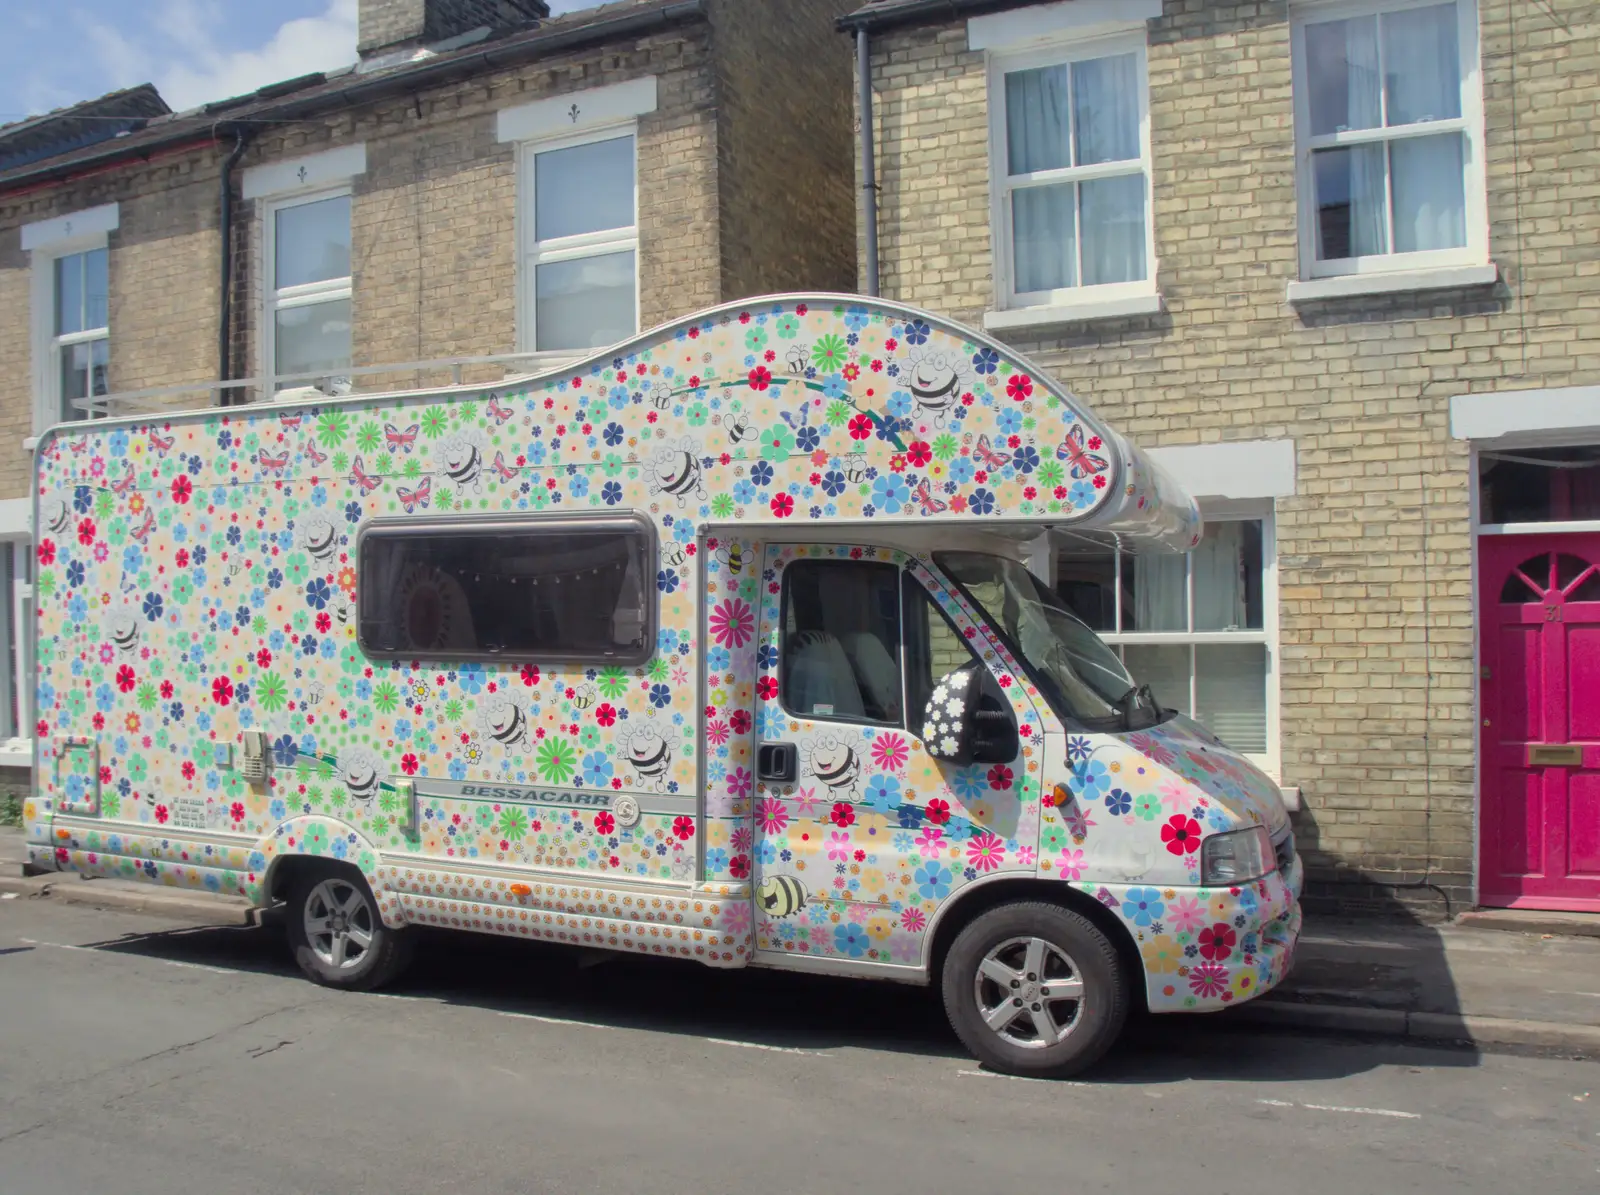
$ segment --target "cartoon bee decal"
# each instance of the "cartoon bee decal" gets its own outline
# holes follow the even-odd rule
[[[627,763],[632,767],[638,783],[659,793],[667,790],[673,758],[671,741],[665,737],[650,718],[623,734],[621,741]]]
[[[716,557],[723,565],[730,575],[737,576],[743,572],[746,564],[746,556],[743,542],[738,540],[729,540],[719,547],[716,553]]]
[[[672,389],[665,381],[657,381],[652,390],[650,400],[651,406],[658,411],[665,411],[671,406]]]
[[[448,439],[440,448],[440,474],[462,491],[468,488],[481,489],[480,479],[484,465],[483,454],[477,444],[462,435]]]
[[[318,514],[312,514],[303,520],[298,529],[301,544],[317,561],[326,562],[332,558],[338,547],[338,532],[333,523],[325,516]]]
[[[137,654],[140,640],[140,632],[139,619],[133,610],[123,609],[115,613],[111,618],[109,624],[110,637],[115,648],[123,657],[131,657]]]
[[[767,916],[776,919],[785,919],[805,907],[808,895],[804,885],[796,878],[787,874],[765,877],[757,888],[757,899],[761,912]]]
[[[844,457],[839,461],[839,466],[850,484],[859,484],[865,481],[868,467],[865,454],[855,453]]]
[[[40,512],[41,521],[47,530],[56,535],[65,534],[71,525],[71,511],[68,502],[60,494],[52,496],[41,503]]]
[[[303,709],[313,709],[321,705],[325,697],[325,688],[321,682],[312,682],[307,687],[302,705]]]
[[[823,734],[812,740],[807,747],[807,766],[816,779],[838,800],[853,798],[858,792],[861,773],[861,759],[855,748],[831,734]]]
[[[381,787],[381,762],[371,750],[356,748],[340,755],[338,759],[340,778],[355,801],[363,805],[369,805]]]
[[[956,355],[937,352],[924,352],[911,360],[903,378],[916,404],[936,427],[943,427],[950,412],[960,403],[961,393],[969,383],[969,369],[965,359]]]
[[[722,418],[722,424],[730,442],[737,444],[747,440],[756,438],[759,434],[758,430],[750,426],[750,419],[740,403],[733,403],[727,415]]]
[[[582,711],[590,709],[595,703],[597,699],[597,691],[593,685],[587,684],[569,691],[569,701],[576,710]]]
[[[488,737],[509,753],[519,749],[526,750],[532,746],[532,729],[522,706],[513,699],[497,694],[488,704],[482,715],[483,728]]]
[[[684,507],[691,493],[703,501],[707,495],[702,474],[702,466],[696,453],[694,440],[686,437],[677,447],[665,447],[658,449],[651,459],[649,484],[652,493],[669,496],[674,499],[679,508]]]

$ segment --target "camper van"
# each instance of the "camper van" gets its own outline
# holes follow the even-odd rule
[[[999,342],[926,312],[854,295],[773,296],[720,307],[649,332],[563,372],[480,388],[355,395],[67,424],[43,435],[37,449],[36,779],[24,812],[34,866],[281,902],[294,957],[313,981],[364,990],[393,979],[407,961],[411,926],[443,927],[699,961],[938,985],[957,1036],[987,1066],[1027,1076],[1073,1074],[1102,1056],[1136,1003],[1156,1013],[1216,1010],[1253,998],[1283,980],[1297,943],[1302,872],[1281,794],[1270,778],[1145,686],[1029,567],[1042,537],[1070,536],[1150,553],[1189,551],[1201,535],[1197,506],[1161,468],[1053,380]]]

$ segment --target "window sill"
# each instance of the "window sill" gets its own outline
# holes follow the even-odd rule
[[[1155,314],[1162,312],[1163,306],[1160,293],[1096,300],[1049,306],[985,312],[982,325],[987,332],[998,332]]]
[[[1287,301],[1292,304],[1358,296],[1491,286],[1499,280],[1498,267],[1492,263],[1484,266],[1461,266],[1350,275],[1290,282],[1287,289]]]
[[[0,767],[16,767],[31,768],[33,764],[33,751],[31,741],[23,739],[14,739],[7,741],[0,741]]]

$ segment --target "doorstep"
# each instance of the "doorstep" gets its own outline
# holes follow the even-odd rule
[[[1461,913],[1454,924],[1473,928],[1545,935],[1600,938],[1600,913],[1547,912],[1521,909],[1490,909],[1484,908]]]

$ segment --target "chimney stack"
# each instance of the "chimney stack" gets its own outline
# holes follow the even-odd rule
[[[429,46],[486,28],[492,36],[535,24],[549,16],[547,0],[359,0],[358,23],[358,51],[363,61],[399,51]]]

